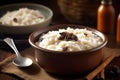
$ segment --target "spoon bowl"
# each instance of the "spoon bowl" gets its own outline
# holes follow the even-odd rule
[[[32,60],[28,58],[24,57],[22,57],[18,58],[20,59],[16,58],[13,60],[13,64],[17,65],[15,66],[23,67],[27,67],[31,65],[32,64]]]
[[[23,58],[17,49],[12,38],[5,38],[4,41],[13,49],[16,54],[17,57],[13,60],[13,64],[14,64],[19,67],[26,67],[31,66],[33,62],[30,58],[24,57]]]

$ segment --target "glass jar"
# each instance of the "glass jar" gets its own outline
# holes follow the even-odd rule
[[[102,32],[108,34],[110,34],[114,32],[114,23],[115,15],[115,11],[112,5],[112,1],[110,0],[102,0],[101,3],[101,4],[98,9],[97,16],[97,29]]]
[[[120,12],[117,19],[117,28],[116,33],[117,31],[116,36],[117,34],[116,38],[117,44],[120,44]]]

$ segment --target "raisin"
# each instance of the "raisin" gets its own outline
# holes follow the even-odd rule
[[[63,50],[63,51],[67,51],[68,49],[68,47],[64,47]]]
[[[17,18],[13,18],[13,21],[16,22],[17,22]]]
[[[60,33],[60,37],[57,39],[61,40],[70,41],[72,40],[77,41],[78,40],[77,36],[72,33],[65,32],[61,32],[63,33]]]

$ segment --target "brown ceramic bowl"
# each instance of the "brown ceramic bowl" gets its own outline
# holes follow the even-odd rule
[[[104,48],[107,43],[107,39],[105,35],[95,29],[83,26],[77,25],[70,25],[64,24],[62,25],[57,25],[49,27],[45,29],[40,30],[32,33],[29,37],[29,42],[31,46],[35,49],[35,58],[36,60],[43,69],[48,72],[58,74],[79,74],[88,72],[92,70],[97,67],[100,63],[103,57],[102,53],[102,49]],[[86,28],[94,33],[103,39],[103,43],[100,45],[94,48],[88,50],[80,51],[66,52],[60,51],[56,51],[50,50],[43,48],[39,47],[34,43],[38,41],[38,39],[41,35],[42,34],[52,30],[57,30],[61,28],[61,29],[65,28],[69,27],[68,26],[72,28]]]

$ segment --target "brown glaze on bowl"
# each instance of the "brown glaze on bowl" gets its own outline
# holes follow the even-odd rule
[[[43,69],[48,72],[58,74],[80,74],[88,72],[92,70],[97,67],[100,63],[103,57],[102,50],[102,49],[107,43],[107,39],[105,35],[95,29],[83,26],[77,25],[61,24],[63,25],[56,25],[49,27],[48,28],[33,32],[29,37],[29,42],[31,46],[35,49],[35,58],[36,60]],[[65,52],[61,51],[54,51],[42,48],[36,45],[35,42],[39,40],[38,39],[42,33],[45,33],[52,30],[57,30],[61,28],[61,29],[66,28],[68,27],[75,28],[86,28],[102,38],[103,39],[103,43],[100,45],[94,48],[88,50],[80,51]]]

